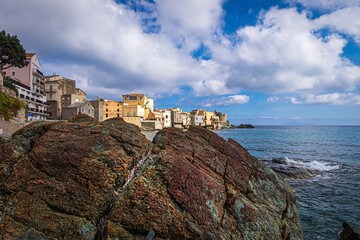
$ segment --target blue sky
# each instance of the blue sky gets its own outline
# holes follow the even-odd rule
[[[226,112],[230,121],[235,124],[243,123],[262,124],[317,124],[360,125],[360,19],[360,0],[226,0],[116,0],[80,0],[76,1],[18,0],[3,0],[0,12],[0,28],[18,36],[27,51],[38,53],[44,74],[55,74],[77,80],[77,86],[87,92],[88,96],[100,96],[108,99],[121,100],[121,95],[134,91],[142,92],[155,99],[155,106],[159,108],[180,107],[185,111],[199,108]]]

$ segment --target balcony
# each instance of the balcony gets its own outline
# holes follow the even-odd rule
[[[39,76],[42,77],[44,76],[42,72],[36,68],[33,68],[32,71],[34,74]]]

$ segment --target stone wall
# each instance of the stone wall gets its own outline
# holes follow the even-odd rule
[[[11,89],[8,88],[4,86],[0,86],[0,91],[7,95],[12,97],[16,97],[16,92]]]
[[[0,119],[0,135],[6,135],[11,136],[12,134],[26,125],[28,124],[26,123],[18,123],[2,120],[4,119]]]

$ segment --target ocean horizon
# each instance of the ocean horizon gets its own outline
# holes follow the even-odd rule
[[[322,240],[331,239],[336,239],[344,221],[358,223],[360,222],[360,204],[358,200],[360,195],[360,126],[319,125],[255,125],[256,129],[238,129],[216,130],[217,134],[226,139],[231,138],[235,140],[248,150],[250,154],[270,165],[274,162],[280,162],[282,168],[297,169],[311,172],[313,177],[306,179],[286,178],[295,190],[297,202],[304,232],[304,239],[318,239]]]

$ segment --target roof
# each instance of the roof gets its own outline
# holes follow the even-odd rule
[[[132,92],[134,93],[126,94],[123,96],[132,95],[146,95],[138,92]]]
[[[30,57],[30,58],[35,55],[37,54],[35,53],[26,53],[26,57]]]
[[[91,104],[87,102],[82,103],[78,102],[76,102],[64,108],[82,108],[88,106],[86,105],[90,105],[91,108],[93,108]]]

